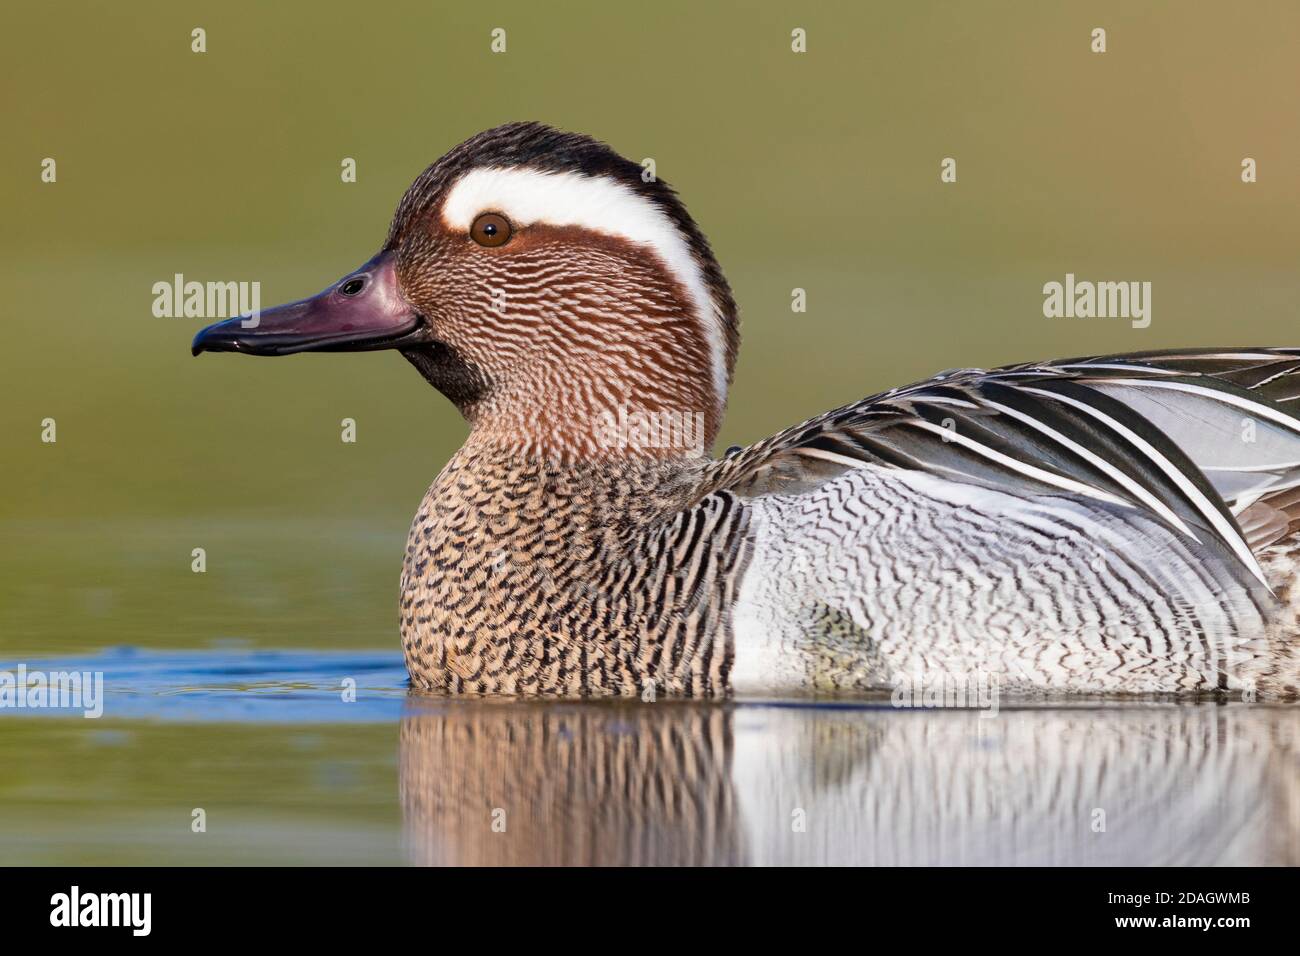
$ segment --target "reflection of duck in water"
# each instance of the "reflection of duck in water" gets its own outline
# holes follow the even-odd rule
[[[637,696],[648,681],[675,695],[881,688],[898,672],[967,673],[976,666],[1031,691],[1297,694],[1300,658],[1289,601],[1300,520],[1300,350],[1258,348],[1139,354],[950,372],[831,411],[718,461],[708,457],[722,420],[740,337],[736,303],[707,241],[672,189],[594,139],[521,122],[480,133],[433,163],[404,194],[380,253],[315,297],[203,329],[192,349],[260,354],[397,349],[462,411],[472,430],[434,482],[413,520],[402,579],[401,626],[407,666],[417,687],[454,692]],[[826,224],[831,236],[867,227],[849,217]],[[869,332],[848,347],[871,348]]]
[[[413,862],[425,864],[785,864],[1300,864],[1300,711],[1242,706],[1007,711],[987,720],[970,711],[910,711],[749,706],[703,708],[691,704],[615,705],[413,701],[400,725],[400,787],[406,837]]]
[[[414,703],[402,720],[400,738],[400,789],[407,837],[414,861],[425,864],[518,864],[522,865],[631,864],[668,865],[744,862],[736,831],[735,794],[727,772],[732,763],[731,710],[670,701],[654,705],[534,705],[458,701],[445,704]]]

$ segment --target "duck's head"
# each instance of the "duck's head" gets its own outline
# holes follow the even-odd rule
[[[385,245],[375,257],[313,297],[262,312],[256,325],[239,317],[206,327],[195,338],[192,352],[231,351],[258,355],[397,349],[464,413],[478,439],[521,454],[571,460],[692,455],[711,446],[720,424],[738,344],[737,308],[708,243],[671,188],[597,140],[534,123],[515,123],[488,130],[460,144],[426,169],[400,199]],[[662,428],[674,420],[703,429],[692,441],[665,441]]]

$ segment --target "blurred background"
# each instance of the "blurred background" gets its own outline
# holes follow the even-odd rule
[[[709,236],[742,308],[743,347],[720,445],[750,442],[827,408],[945,369],[1078,354],[1201,345],[1300,344],[1300,126],[1297,4],[821,2],[600,4],[596,3],[58,2],[12,6],[0,41],[3,102],[0,397],[0,658],[91,653],[107,647],[397,649],[396,585],[409,520],[426,487],[466,434],[457,413],[394,353],[302,356],[276,361],[188,353],[200,320],[153,317],[153,283],[172,279],[261,282],[263,307],[317,291],[377,251],[398,198],[425,165],[473,133],[508,120],[535,119],[598,136],[635,161],[651,156]],[[1082,279],[1151,281],[1152,321],[1044,319],[1042,286],[1070,272]],[[0,747],[12,758],[76,760],[97,738],[42,742],[2,729]],[[332,752],[368,754],[366,734],[391,742],[392,729],[357,727]],[[957,159],[957,183],[939,182],[944,157]],[[357,421],[357,443],[340,442],[340,419]],[[1258,183],[1241,182],[1242,158],[1258,161]],[[1107,53],[1090,52],[1093,28],[1107,29]],[[192,549],[207,550],[207,574],[191,572]],[[807,30],[807,53],[791,52],[792,29]],[[41,816],[35,802],[13,819],[30,828]],[[43,158],[57,160],[57,183],[41,182]],[[41,443],[44,418],[57,421],[57,444]],[[357,182],[340,182],[340,163],[355,158]],[[793,288],[807,290],[807,312],[791,312]],[[491,30],[506,30],[506,53],[491,53]],[[193,28],[206,30],[206,53],[191,52]],[[179,754],[181,739],[160,743],[158,753]]]

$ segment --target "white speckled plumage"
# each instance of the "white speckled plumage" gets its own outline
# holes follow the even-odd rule
[[[1221,554],[1193,552],[1171,529],[1148,517],[1069,498],[1026,498],[926,475],[864,466],[802,494],[757,499],[751,520],[755,551],[735,608],[736,660],[731,679],[738,693],[888,689],[918,673],[928,679],[994,674],[1004,691],[1098,693],[1237,691],[1254,686],[1266,657],[1269,595]]]

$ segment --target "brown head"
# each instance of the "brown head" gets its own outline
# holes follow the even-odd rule
[[[236,318],[207,327],[196,337],[192,351],[234,351],[275,356],[297,352],[397,349],[461,410],[473,428],[472,439],[523,456],[562,461],[679,457],[708,451],[721,422],[738,345],[736,304],[706,240],[670,187],[595,139],[533,123],[515,123],[483,132],[459,145],[425,170],[402,197],[381,252],[313,298],[262,312],[256,324]]]

